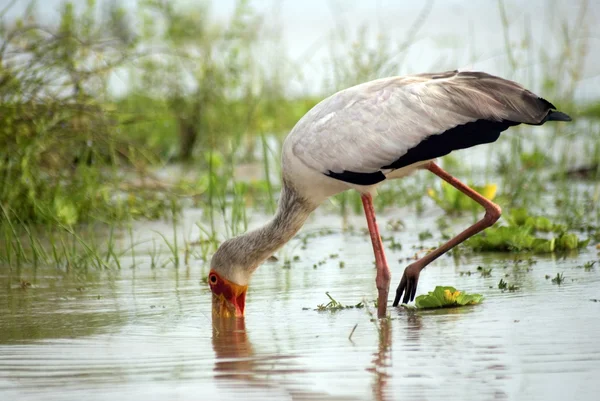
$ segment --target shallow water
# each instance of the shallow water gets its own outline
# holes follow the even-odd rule
[[[337,230],[309,240],[305,251],[297,239],[285,248],[284,255],[301,257],[285,270],[281,261],[264,264],[257,272],[249,290],[246,320],[211,320],[209,290],[200,280],[208,268],[195,260],[188,267],[151,269],[144,255],[138,255],[137,267],[114,271],[64,274],[51,269],[2,271],[0,283],[0,400],[206,399],[350,399],[445,399],[597,400],[600,365],[600,301],[599,266],[589,272],[575,266],[599,258],[592,246],[580,255],[535,257],[536,264],[514,263],[514,255],[485,254],[442,258],[422,273],[418,293],[426,293],[438,285],[448,285],[487,296],[482,305],[431,312],[413,312],[391,308],[389,320],[373,321],[373,307],[335,312],[315,312],[316,305],[328,302],[326,291],[346,305],[375,300],[373,257],[368,237],[359,232]],[[387,252],[393,271],[393,292],[406,262],[397,259],[410,257],[422,246],[433,246],[441,240],[437,236],[420,244],[415,234],[425,227],[432,227],[436,214],[425,217],[405,217],[408,231],[390,232],[381,217],[383,236],[394,235],[403,245],[403,250]],[[303,233],[333,224],[317,213]],[[500,277],[521,287],[514,293],[497,290]],[[566,278],[564,285],[553,285],[546,275],[555,276],[560,271]],[[493,267],[492,276],[484,278],[475,270],[478,265]],[[355,216],[349,223],[362,228],[362,216]],[[21,279],[33,284],[21,289]]]

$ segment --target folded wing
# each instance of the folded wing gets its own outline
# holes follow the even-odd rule
[[[381,79],[356,86],[337,93],[321,102],[301,119],[288,137],[293,153],[308,166],[334,178],[360,185],[370,185],[384,180],[387,173],[399,168],[445,155],[455,150],[495,141],[503,130],[520,123],[540,125],[547,120],[569,120],[565,114],[553,111],[553,105],[514,82],[480,72],[453,72]]]

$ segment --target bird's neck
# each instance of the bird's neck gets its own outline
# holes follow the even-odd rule
[[[277,211],[274,217],[266,224],[262,227],[247,233],[238,238],[243,247],[246,251],[247,260],[245,265],[252,272],[265,260],[272,255],[287,242],[292,239],[297,232],[301,229],[311,212],[315,210],[318,205],[313,204],[304,198],[292,187],[288,185],[284,182],[282,188]]]

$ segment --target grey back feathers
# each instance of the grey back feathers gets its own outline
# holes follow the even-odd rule
[[[346,172],[387,174],[397,160],[430,136],[439,135],[457,126],[483,120],[493,122],[509,122],[508,126],[521,123],[538,125],[548,120],[567,119],[565,114],[553,111],[553,105],[514,82],[480,72],[451,72],[387,78],[365,83],[339,92],[321,102],[305,115],[292,130],[285,145],[309,167],[324,174],[334,175]]]

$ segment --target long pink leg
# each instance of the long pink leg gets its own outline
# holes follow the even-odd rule
[[[383,246],[376,221],[376,219],[371,194],[362,194],[361,197],[364,209],[369,231],[374,251],[377,271],[376,276],[376,284],[378,291],[378,317],[382,318],[386,316],[386,312],[391,274],[386,259]]]
[[[396,292],[396,296],[393,305],[397,306],[404,291],[404,295],[403,304],[413,300],[415,296],[419,275],[422,269],[447,251],[488,227],[494,224],[499,218],[501,214],[501,208],[466,185],[439,167],[435,163],[431,162],[425,167],[430,171],[438,176],[465,194],[485,208],[485,214],[483,218],[435,250],[429,253],[406,268],[403,276]]]

